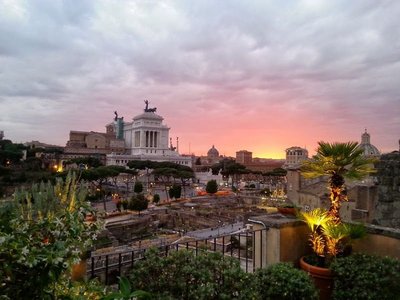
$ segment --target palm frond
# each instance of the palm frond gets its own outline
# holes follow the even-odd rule
[[[309,212],[300,212],[300,219],[306,223],[312,232],[315,232],[318,227],[324,227],[327,223],[332,222],[332,218],[325,209],[319,208],[317,208]]]
[[[363,150],[358,148],[358,142],[352,142],[340,143],[336,142],[332,143],[321,141],[318,144],[317,154],[311,159],[303,162],[301,168],[302,175],[306,178],[313,178],[325,175],[332,175],[337,174],[346,178],[353,179],[360,179],[373,172],[373,165],[374,159],[363,157]]]

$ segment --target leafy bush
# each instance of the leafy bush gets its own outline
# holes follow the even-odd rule
[[[168,194],[169,192],[169,197],[172,199],[173,198],[177,199],[181,197],[182,187],[179,185],[175,184],[169,189]]]
[[[128,207],[130,210],[134,210],[139,212],[140,214],[140,211],[147,209],[148,205],[148,201],[143,194],[137,194],[139,195],[132,196],[129,202]]]
[[[155,299],[253,299],[254,292],[250,287],[252,274],[245,273],[241,268],[238,261],[228,257],[224,257],[219,253],[212,253],[202,252],[197,256],[192,252],[186,250],[182,250],[170,253],[169,257],[161,257],[157,251],[153,249],[146,253],[146,259],[137,263],[132,273],[130,278],[133,288],[147,291],[155,295]]]
[[[20,189],[15,191],[15,201],[0,208],[0,285],[2,297],[14,299],[46,299],[49,295],[54,294],[54,284],[59,280],[61,275],[70,269],[72,265],[80,260],[80,254],[90,248],[99,230],[98,224],[85,222],[86,215],[95,213],[85,201],[86,189],[82,184],[78,183],[74,175],[69,175],[65,182],[59,180],[55,186],[48,184],[33,185],[29,190]]]
[[[206,187],[206,192],[210,194],[215,194],[218,190],[218,185],[216,181],[217,180],[211,180],[207,182]]]
[[[54,294],[48,297],[48,299],[76,300],[97,299],[103,299],[106,295],[110,294],[107,287],[103,285],[95,279],[89,280],[75,281],[71,281],[68,275],[64,274],[59,281],[54,284]]]
[[[392,258],[383,257],[361,254],[355,254],[350,256],[336,259],[330,266],[335,275],[334,282],[333,299],[350,299],[354,300],[361,299],[366,300],[371,299],[399,299],[400,291],[400,261]]]
[[[158,202],[159,204],[160,199],[160,195],[158,194],[154,194],[153,198],[153,202],[157,204]]]
[[[134,192],[137,193],[141,193],[143,190],[143,184],[141,182],[137,181],[136,183],[135,181],[134,188]]]
[[[105,300],[116,300],[114,299],[127,300],[134,299],[141,300],[152,299],[152,295],[150,293],[143,291],[132,291],[130,282],[129,281],[126,277],[120,277],[119,280],[119,291],[108,294],[107,296],[102,299]]]
[[[269,299],[288,300],[299,299],[309,300],[318,299],[317,291],[312,281],[306,272],[297,269],[288,263],[278,263],[266,268],[257,270],[255,274],[256,278],[256,289],[258,293],[258,299]]]

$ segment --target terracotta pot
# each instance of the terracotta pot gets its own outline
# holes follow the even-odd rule
[[[331,270],[327,268],[324,268],[311,265],[304,261],[304,257],[301,257],[300,262],[300,266],[302,270],[306,271],[313,280],[315,285],[319,291],[319,300],[327,300],[331,299],[331,297],[333,286],[333,274]]]
[[[75,264],[72,266],[71,275],[71,280],[74,281],[79,281],[84,279],[85,278],[87,269],[86,260],[81,260],[79,263]]]
[[[277,207],[278,211],[283,214],[292,215],[296,215],[296,211],[294,207]]]

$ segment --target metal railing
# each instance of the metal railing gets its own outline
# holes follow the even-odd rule
[[[263,255],[265,255],[265,241],[266,237],[265,233],[267,229],[259,229],[261,230],[248,231],[208,238],[170,244],[157,247],[159,251],[160,255],[166,256],[173,251],[177,251],[180,249],[185,249],[193,251],[197,255],[202,251],[219,252],[223,255],[238,259],[243,270],[247,272],[254,272],[258,267],[263,266]],[[146,251],[150,248],[143,248],[141,249],[123,251],[92,256],[87,262],[87,275],[91,278],[97,278],[106,285],[116,283],[118,276],[123,276],[129,273],[134,267],[135,262],[144,258]]]

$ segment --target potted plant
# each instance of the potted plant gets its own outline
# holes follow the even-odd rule
[[[278,212],[279,212],[285,215],[291,215],[295,216],[296,215],[298,210],[294,204],[289,203],[285,203],[278,206],[277,207]]]
[[[330,264],[338,257],[344,256],[351,253],[351,243],[354,239],[359,238],[365,235],[365,227],[361,224],[354,224],[336,223],[334,218],[329,213],[329,211],[319,208],[307,212],[302,212],[298,215],[308,226],[311,232],[309,239],[314,255],[300,258],[300,267],[312,276],[316,285],[321,290],[320,299],[329,299],[333,281],[333,274],[330,268]]]
[[[363,231],[361,227],[342,223],[339,213],[340,208],[343,201],[348,201],[345,184],[345,179],[361,179],[374,171],[372,167],[374,159],[364,157],[362,150],[358,148],[358,142],[336,143],[328,143],[320,141],[317,153],[311,160],[304,161],[301,167],[302,175],[306,178],[313,178],[323,176],[329,176],[328,182],[330,205],[328,210],[318,208],[310,212],[301,212],[299,215],[302,220],[306,222],[311,231],[310,236],[310,243],[315,256],[315,260],[301,258],[300,262],[300,266],[307,271],[314,277],[316,284],[321,284],[317,281],[322,281],[323,286],[320,287],[322,299],[328,299],[330,293],[331,281],[331,272],[328,267],[334,258],[345,254],[349,247],[351,240],[362,235]]]

